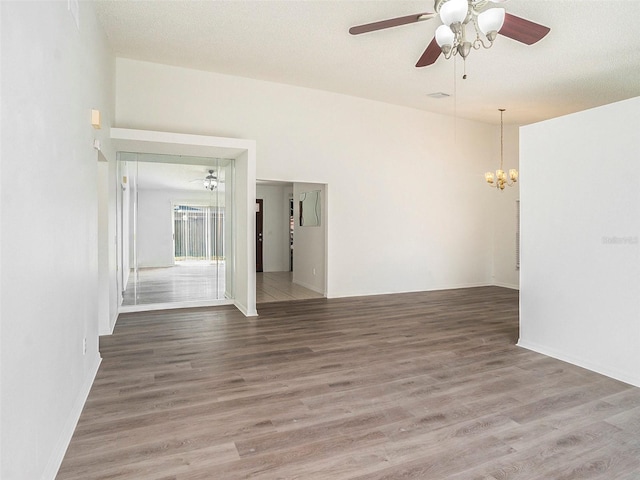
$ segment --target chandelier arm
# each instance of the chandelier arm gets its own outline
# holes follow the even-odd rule
[[[478,51],[482,47],[488,49],[492,47],[493,41],[486,39],[490,42],[487,45],[485,42],[485,36],[480,34],[480,30],[479,26],[477,22],[477,15],[474,15],[472,19],[474,28],[476,33],[476,38],[473,44],[473,48]]]

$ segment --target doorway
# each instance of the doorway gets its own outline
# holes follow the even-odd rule
[[[261,263],[262,269],[257,268],[256,281],[256,300],[260,303],[275,301],[321,298],[326,295],[326,237],[327,233],[326,188],[325,184],[296,183],[261,180],[256,184],[256,198],[261,204],[256,203],[256,234],[255,243],[257,263]],[[315,193],[316,209],[308,210],[317,212],[316,222],[306,221],[303,226],[299,224],[299,206],[301,198],[310,198]],[[258,210],[263,218],[258,218]]]
[[[230,218],[233,228],[226,231],[225,243],[229,257],[233,259],[226,271],[226,286],[231,289],[228,303],[232,303],[246,316],[257,316],[255,296],[254,236],[256,147],[255,140],[169,132],[111,127],[110,134],[113,148],[117,153],[128,152],[146,154],[152,156],[172,155],[182,163],[182,158],[222,158],[234,163],[226,182],[231,186],[226,197],[233,206]],[[154,310],[162,308],[175,308],[216,305],[221,302],[211,301],[178,303],[167,305],[152,305],[138,310]],[[113,303],[109,304],[110,314],[114,318],[123,311],[116,295]],[[121,251],[122,235],[115,235],[109,239],[114,242],[116,250]],[[113,275],[114,291],[121,291],[122,285],[117,284],[119,275]],[[109,263],[115,271],[117,263],[116,255],[110,256]],[[117,192],[120,188],[121,177],[112,179]],[[115,272],[103,272],[105,276]],[[117,204],[114,211],[120,210]],[[120,219],[116,217],[116,226]]]

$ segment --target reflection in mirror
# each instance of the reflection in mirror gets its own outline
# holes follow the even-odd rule
[[[300,193],[299,206],[299,222],[300,226],[319,226],[320,222],[321,210],[320,206],[321,202],[320,194],[320,190],[315,191]]]
[[[225,304],[232,301],[234,295],[233,209],[233,183],[234,163],[232,159],[118,152],[117,234],[118,240],[117,252],[120,275],[118,279],[122,300],[120,311],[135,311],[155,305],[204,303],[209,304]]]

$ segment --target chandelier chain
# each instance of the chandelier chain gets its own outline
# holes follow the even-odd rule
[[[503,145],[504,141],[503,128],[503,114],[505,110],[506,109],[499,109],[501,113],[501,154],[500,158],[501,158],[500,166],[500,170],[503,170]]]

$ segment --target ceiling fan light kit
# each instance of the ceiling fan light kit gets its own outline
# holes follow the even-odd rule
[[[480,12],[478,8],[483,7],[487,2],[473,2],[473,0],[449,0],[443,4],[437,0],[435,6],[443,23],[436,31],[436,42],[447,60],[453,55],[459,54],[465,60],[471,49],[490,48],[504,23],[505,15],[505,8],[491,8]],[[467,41],[467,27],[470,24],[474,26],[475,40]],[[484,38],[489,42],[486,44]]]
[[[434,7],[436,14],[422,13],[379,21],[350,28],[349,33],[355,35],[408,24],[439,17],[443,24],[436,29],[434,37],[416,64],[416,68],[433,64],[442,52],[447,60],[458,53],[465,60],[472,49],[490,48],[499,34],[528,45],[535,43],[543,38],[549,32],[550,28],[507,13],[504,8],[486,8],[491,3],[501,3],[505,0],[435,0]],[[467,32],[472,36],[467,40]]]

